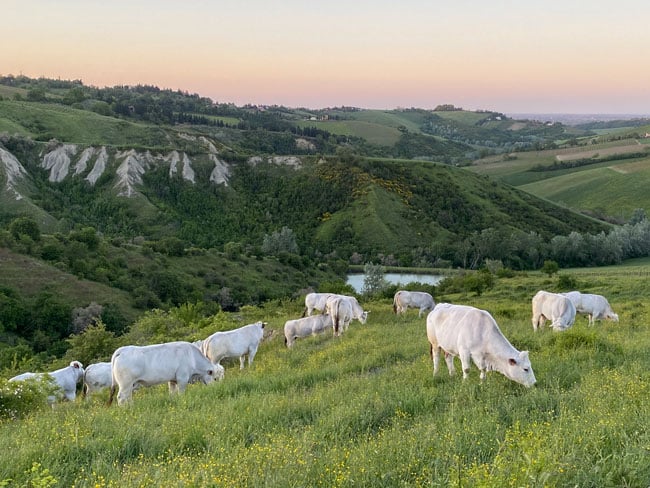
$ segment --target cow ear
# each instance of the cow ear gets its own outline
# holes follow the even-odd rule
[[[517,364],[517,363],[516,359],[512,358],[511,359],[510,357],[508,361],[509,365],[513,366]]]

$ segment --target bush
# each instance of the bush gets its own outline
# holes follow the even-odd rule
[[[578,283],[577,279],[573,276],[565,274],[560,274],[562,275],[558,275],[558,287],[562,290],[573,290],[578,288]]]
[[[0,420],[20,418],[35,410],[41,409],[47,405],[48,396],[55,394],[57,387],[51,378],[48,382],[37,379],[30,379],[23,381],[9,382],[8,380],[0,379]]]

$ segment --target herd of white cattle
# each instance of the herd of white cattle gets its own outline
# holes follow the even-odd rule
[[[198,382],[207,384],[224,378],[224,369],[220,362],[227,358],[239,358],[241,370],[245,367],[246,357],[251,365],[264,335],[265,322],[259,321],[233,330],[216,332],[205,339],[192,343],[180,341],[143,346],[122,346],[114,352],[110,361],[91,364],[85,370],[79,361],[72,361],[69,366],[49,373],[23,373],[8,380],[15,381],[51,379],[60,391],[59,399],[75,400],[78,383],[83,383],[83,396],[110,387],[109,406],[117,393],[118,405],[131,401],[132,392],[139,387],[168,383],[170,393],[182,393],[188,384]],[[394,295],[393,312],[399,315],[407,312],[408,308],[418,308],[420,318],[427,310],[426,327],[434,375],[438,374],[440,354],[443,352],[450,376],[455,373],[454,357],[460,357],[464,379],[468,377],[472,361],[478,367],[482,381],[488,371],[494,370],[527,387],[534,385],[536,381],[527,351],[518,351],[506,338],[489,312],[469,306],[444,303],[436,304],[430,293],[400,290]],[[301,318],[287,320],[284,326],[285,345],[291,349],[296,339],[321,334],[331,328],[336,338],[347,330],[352,319],[365,325],[368,314],[354,297],[329,293],[308,293],[305,298],[305,309]],[[618,317],[604,296],[577,292],[559,293],[540,291],[532,299],[532,324],[535,331],[543,327],[547,319],[555,331],[563,331],[574,325],[576,313],[587,315],[589,326],[602,319],[618,321]],[[52,404],[57,398],[51,396],[48,400]]]

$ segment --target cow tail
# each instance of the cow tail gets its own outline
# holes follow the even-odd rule
[[[83,374],[82,391],[82,399],[86,400],[85,399],[87,395],[87,390],[88,390],[86,382],[86,371],[85,369]]]
[[[308,309],[309,308],[305,307],[302,314],[302,318],[304,318],[306,315]]]
[[[113,384],[112,385],[111,387],[109,399],[107,403],[107,406],[111,406],[114,398],[115,393],[117,389],[117,385]]]
[[[113,401],[117,388],[117,383],[115,379],[114,368],[113,369],[114,363],[114,359],[116,358],[112,358],[111,361],[111,388],[109,398],[107,404],[109,407],[112,405]]]

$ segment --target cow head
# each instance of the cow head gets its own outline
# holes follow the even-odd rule
[[[605,317],[607,320],[611,320],[615,322],[619,322],[619,315],[613,312],[608,312]]]
[[[363,312],[359,318],[360,319],[358,319],[361,324],[365,324],[366,323],[369,312],[370,311],[363,311]]]
[[[77,381],[78,382],[82,380],[84,374],[84,370],[83,366],[81,362],[75,360],[70,363],[69,367],[75,372],[75,376]]]
[[[214,379],[215,380],[219,381],[223,379],[225,374],[225,370],[223,366],[218,363],[213,365],[214,367],[210,374]]]
[[[519,383],[527,387],[531,387],[537,382],[529,359],[528,351],[521,351],[517,356],[508,358],[506,370],[502,373],[510,379]]]

